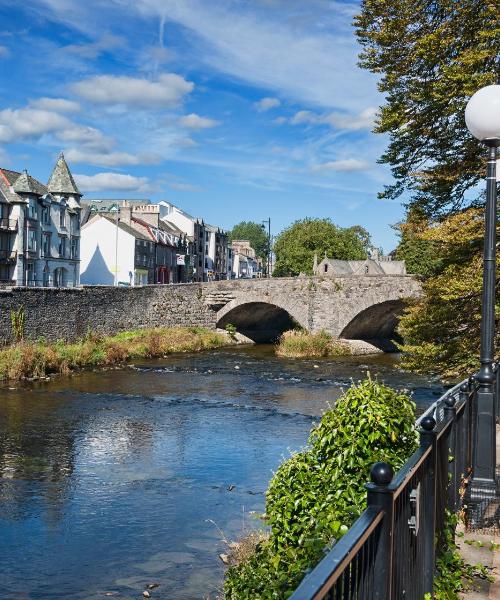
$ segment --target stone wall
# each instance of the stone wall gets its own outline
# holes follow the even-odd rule
[[[83,337],[89,330],[107,334],[132,329],[165,326],[200,326],[215,328],[217,314],[203,303],[201,284],[134,287],[130,288],[93,286],[80,289],[46,288],[17,288],[0,291],[0,337],[7,342],[11,339],[11,327],[10,312],[24,306],[26,317],[25,335],[28,339],[43,337],[49,340],[63,339],[74,340]]]

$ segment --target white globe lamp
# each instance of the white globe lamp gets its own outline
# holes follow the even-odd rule
[[[481,306],[481,332],[480,367],[477,377],[478,387],[475,398],[476,408],[472,475],[469,487],[469,500],[470,506],[476,503],[480,506],[481,498],[494,498],[496,493],[496,445],[495,436],[496,398],[495,387],[496,375],[494,366],[495,346],[496,256],[497,190],[496,167],[500,142],[500,84],[486,86],[479,90],[470,98],[465,111],[465,119],[467,127],[472,135],[488,147],[486,182],[485,224],[482,301]]]
[[[472,135],[481,141],[487,143],[494,140],[500,141],[500,84],[483,87],[470,98],[465,111],[465,119],[467,127]]]

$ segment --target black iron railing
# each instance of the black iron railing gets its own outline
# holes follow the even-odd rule
[[[384,463],[374,465],[371,472],[371,483],[367,484],[367,508],[349,530],[334,546],[312,572],[307,575],[289,600],[401,600],[422,600],[427,592],[432,594],[436,555],[443,546],[446,515],[447,509],[455,512],[464,506],[466,495],[466,485],[471,472],[475,396],[477,391],[476,379],[472,377],[449,390],[416,421],[420,436],[419,447],[394,477],[390,466]],[[496,364],[497,380],[495,393],[498,406],[500,368]],[[492,515],[494,521],[499,515]]]

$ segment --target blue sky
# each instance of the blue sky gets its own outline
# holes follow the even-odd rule
[[[271,217],[273,234],[302,217],[329,217],[341,226],[361,224],[371,232],[375,243],[390,251],[397,241],[390,224],[399,220],[404,212],[398,202],[380,201],[375,196],[391,179],[388,170],[376,163],[388,140],[369,131],[381,99],[374,76],[356,67],[358,48],[351,25],[358,3],[321,0],[65,0],[0,0],[0,164],[18,170],[25,168],[45,182],[59,151],[63,150],[80,187],[87,197],[124,197],[166,199],[224,229],[241,220],[261,220]]]

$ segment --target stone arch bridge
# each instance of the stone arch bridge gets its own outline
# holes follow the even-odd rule
[[[257,342],[273,341],[283,332],[297,324],[312,332],[324,330],[337,337],[348,339],[361,339],[387,350],[393,348],[392,340],[396,338],[395,329],[407,299],[419,297],[421,289],[416,279],[410,276],[349,276],[334,278],[312,277],[225,281],[205,285],[204,303],[215,311],[217,326],[223,328],[229,324],[236,326],[237,330]]]
[[[27,338],[65,339],[70,340],[79,339],[91,331],[110,335],[127,329],[178,326],[224,327],[228,324],[236,325],[237,330],[257,342],[273,341],[283,332],[298,324],[312,332],[323,329],[338,337],[367,340],[383,349],[390,349],[390,342],[395,336],[395,328],[406,299],[419,297],[420,284],[410,276],[368,276],[332,278],[312,277],[234,280],[205,283],[129,287],[87,286],[80,288],[17,288],[0,290],[0,339],[7,341],[12,338],[11,311],[24,307],[26,317],[25,334]]]

